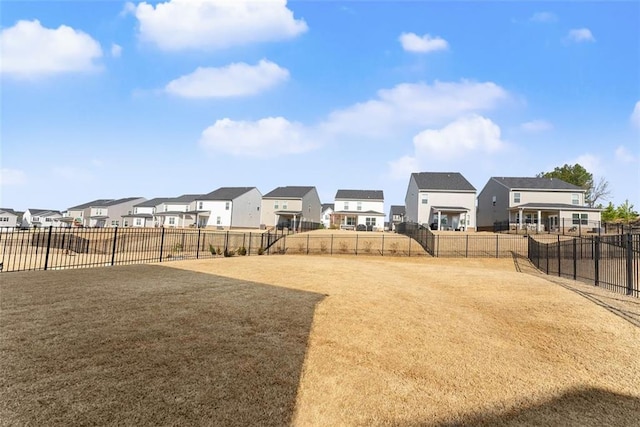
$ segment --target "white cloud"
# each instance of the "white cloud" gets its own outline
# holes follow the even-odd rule
[[[556,20],[558,20],[556,15],[550,12],[538,12],[536,13],[535,13],[531,16],[530,21],[540,23],[553,23],[558,21]]]
[[[244,63],[234,63],[224,67],[218,68],[211,67],[207,68],[199,67],[192,73],[181,77],[168,83],[165,88],[168,93],[179,96],[190,98],[231,97],[253,95],[268,89],[288,79],[289,75],[288,69],[282,68],[272,62],[262,59],[255,67]]]
[[[0,168],[0,186],[19,186],[25,184],[27,180],[26,174],[21,170],[5,168]]]
[[[528,132],[538,132],[547,131],[553,129],[553,125],[549,122],[545,120],[534,120],[521,124],[522,129]]]
[[[413,138],[417,157],[430,157],[447,158],[463,156],[473,152],[493,152],[502,149],[506,144],[501,140],[501,129],[489,119],[478,115],[472,115],[457,120],[438,130],[428,129],[421,132]]]
[[[567,40],[578,43],[585,42],[595,42],[595,39],[591,32],[588,28],[581,28],[579,29],[574,29],[570,30],[567,36]]]
[[[622,146],[618,146],[615,151],[615,156],[618,161],[625,163],[631,163],[636,161],[637,157],[632,154],[626,147]]]
[[[274,157],[279,155],[301,153],[314,149],[317,145],[308,137],[308,131],[303,125],[290,122],[282,117],[270,117],[255,121],[234,121],[228,118],[217,120],[214,124],[203,131],[199,143],[204,148],[208,150],[223,152],[238,156],[269,157]]]
[[[640,128],[640,101],[637,101],[635,105],[634,109],[631,115],[630,119],[633,125],[639,128]]]
[[[122,52],[122,48],[120,45],[113,43],[111,47],[111,56],[115,58],[119,58],[121,56]]]
[[[402,33],[399,38],[403,48],[406,51],[417,53],[424,53],[441,50],[446,50],[449,46],[447,41],[439,37],[433,37],[427,34],[420,36],[414,33]]]
[[[414,128],[423,128],[427,126],[439,125],[465,114],[493,108],[509,97],[508,92],[493,82],[478,83],[464,80],[460,82],[436,82],[431,85],[423,83],[408,83],[400,84],[390,89],[379,90],[375,99],[353,105],[344,109],[333,111],[321,126],[323,130],[332,133],[364,135],[375,138],[383,138],[393,134],[397,134],[399,129]]]
[[[20,20],[14,26],[2,30],[0,34],[0,46],[2,53],[2,61],[0,61],[0,72],[19,77],[31,77],[49,74],[69,72],[91,71],[99,68],[94,61],[102,56],[102,51],[98,42],[84,32],[62,25],[56,29],[44,28],[38,20],[28,21]]]
[[[604,171],[603,171],[601,159],[597,156],[590,153],[585,153],[570,161],[565,163],[570,165],[579,164],[584,167],[587,171],[591,173],[595,176],[601,176]]]
[[[308,27],[304,20],[295,19],[291,10],[287,8],[286,0],[249,1],[245,0],[173,0],[155,5],[144,2],[134,5],[128,4],[126,9],[134,13],[139,22],[139,33],[142,40],[155,44],[162,50],[201,49],[208,50],[219,49],[259,42],[274,41],[292,38],[306,31]]]
[[[405,180],[411,173],[418,172],[420,168],[418,160],[414,157],[410,156],[404,156],[399,159],[389,162],[389,178],[396,180]]]

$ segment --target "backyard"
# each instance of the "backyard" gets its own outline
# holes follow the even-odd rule
[[[524,258],[478,259],[290,255],[285,257],[232,257],[70,270],[3,273],[0,285],[0,425],[301,425],[604,425],[633,426],[640,417],[640,305],[639,300],[561,278],[540,275]]]

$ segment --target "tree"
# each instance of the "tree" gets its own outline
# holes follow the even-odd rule
[[[630,204],[628,200],[624,200],[626,201],[618,207],[616,211],[618,218],[627,223],[636,220],[638,217],[638,212],[635,211],[633,204]]]
[[[607,200],[610,195],[609,183],[602,177],[598,182],[594,183],[593,175],[582,166],[576,163],[575,165],[566,164],[561,167],[556,167],[552,172],[541,172],[536,176],[547,178],[556,178],[579,187],[586,190],[585,202],[591,207],[595,206],[596,201],[601,200]]]
[[[617,217],[617,210],[614,206],[612,202],[609,202],[608,206],[601,211],[601,220],[604,222],[613,222]]]

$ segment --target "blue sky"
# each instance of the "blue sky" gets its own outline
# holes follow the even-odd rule
[[[627,199],[640,209],[640,2],[528,2],[200,1],[173,0],[164,2],[70,1],[2,1],[1,7],[1,206],[17,209],[42,208],[62,210],[97,198],[172,197],[187,193],[207,193],[221,186],[256,186],[264,194],[281,185],[315,185],[323,202],[332,202],[337,189],[384,189],[386,206],[403,203],[411,171],[459,171],[480,191],[491,176],[531,176],[567,163],[578,163],[610,183],[614,205]]]

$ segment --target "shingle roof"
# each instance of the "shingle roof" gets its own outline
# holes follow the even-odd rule
[[[422,172],[418,173],[412,173],[412,177],[415,181],[419,190],[437,190],[460,191],[476,191],[475,187],[469,183],[469,181],[457,172]]]
[[[283,187],[278,187],[270,192],[264,195],[263,198],[302,198],[316,187],[310,186],[285,186]]]
[[[37,209],[29,208],[29,213],[30,211],[31,215],[35,215],[42,216],[48,214],[56,214],[61,215],[60,211],[55,210],[45,209]]]
[[[0,208],[0,212],[6,212],[11,214],[18,215],[18,213],[12,209],[8,208]]]
[[[230,201],[256,188],[257,187],[220,187],[212,192],[198,197],[198,200],[219,200]]]
[[[321,210],[324,211],[328,209],[330,209],[334,210],[335,208],[334,204],[332,203],[325,203],[321,205]]]
[[[168,198],[152,198],[154,199],[147,200],[137,204],[133,206],[135,207],[153,207],[172,199]]]
[[[568,183],[557,178],[527,177],[492,177],[492,179],[511,189],[534,189],[557,190],[577,190],[584,191],[583,189],[573,184]]]
[[[391,205],[390,211],[391,215],[405,215],[406,213],[406,209],[404,205]]]
[[[112,200],[110,201],[105,205],[103,206],[112,206],[125,203],[143,198],[141,197],[127,197],[129,198],[124,198]]]
[[[353,190],[341,189],[337,191],[335,198],[337,200],[341,199],[358,200],[384,200],[383,190]]]
[[[68,208],[68,210],[80,210],[91,207],[106,207],[108,203],[113,201],[115,199],[98,199],[93,201],[72,207]]]
[[[174,198],[170,198],[165,201],[167,203],[173,204],[174,203],[190,203],[194,201],[202,196],[201,194],[184,194],[182,195]]]

